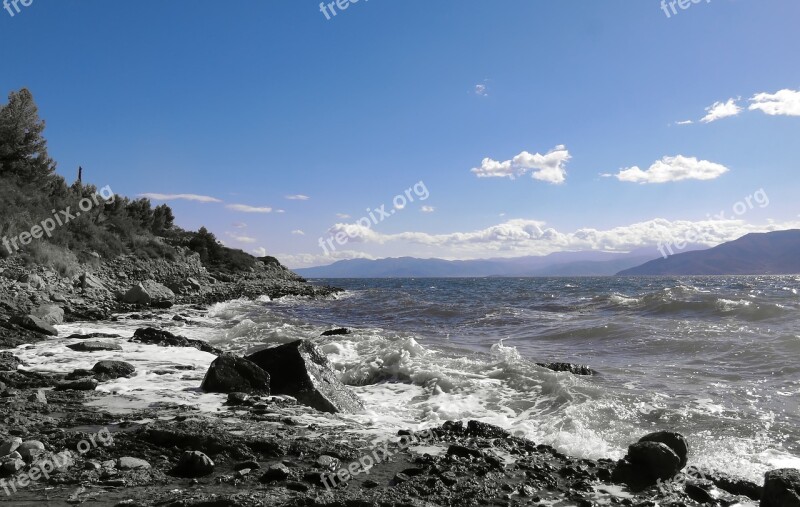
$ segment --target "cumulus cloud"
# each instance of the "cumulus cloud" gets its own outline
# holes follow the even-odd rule
[[[479,230],[441,234],[432,234],[421,232],[407,232],[391,234],[382,234],[365,227],[353,224],[338,224],[329,231],[334,234],[342,231],[349,236],[350,244],[377,245],[391,244],[391,250],[399,254],[405,243],[407,252],[418,252],[423,246],[436,256],[461,259],[495,257],[512,257],[528,255],[544,255],[556,252],[594,250],[614,252],[624,252],[647,247],[654,247],[660,243],[683,241],[689,236],[694,244],[713,246],[736,239],[748,233],[790,229],[800,227],[800,221],[782,223],[770,222],[766,225],[751,224],[739,219],[710,219],[702,221],[672,221],[664,219],[655,219],[605,230],[584,228],[569,232],[558,231],[537,220],[515,219]]]
[[[477,84],[474,89],[474,93],[477,95],[485,97],[488,96],[488,89],[486,84]]]
[[[165,201],[184,200],[208,203],[218,203],[222,202],[221,200],[210,196],[191,194],[173,194],[151,193],[144,193],[137,196],[158,201]]]
[[[245,243],[249,244],[254,243],[258,240],[257,239],[237,233],[227,232],[225,234],[232,239],[236,241],[241,243]]]
[[[251,253],[257,257],[264,257],[268,254],[266,248],[262,247],[259,247],[252,250],[251,249]]]
[[[752,103],[749,107],[750,110],[759,110],[768,115],[775,116],[779,115],[788,116],[800,116],[800,90],[783,89],[773,94],[765,93],[760,93],[749,99]]]
[[[247,213],[271,213],[273,210],[269,207],[258,207],[241,204],[229,204],[225,208],[235,211]],[[280,210],[277,212],[281,212]]]
[[[731,98],[726,102],[717,102],[705,109],[707,113],[700,121],[704,123],[710,123],[727,117],[736,116],[743,110],[737,103],[738,99]]]
[[[652,164],[647,170],[643,170],[636,166],[620,170],[616,175],[604,174],[603,176],[613,176],[621,181],[645,184],[662,183],[686,180],[714,180],[730,170],[725,166],[705,160],[698,160],[697,158],[678,155],[674,157],[667,156]]]
[[[304,236],[305,234],[305,232],[301,230],[297,229],[299,230],[295,230],[291,231],[291,234],[295,235]]]
[[[424,213],[431,213],[435,212],[435,207],[424,205],[419,209]]]
[[[471,170],[478,178],[505,177],[512,179],[530,172],[533,179],[555,184],[560,184],[564,182],[566,177],[566,164],[572,157],[564,145],[560,145],[543,155],[538,153],[534,154],[524,151],[512,159],[501,162],[488,158],[484,158],[480,166]]]
[[[288,195],[284,197],[289,200],[294,200],[305,201],[310,199],[310,197],[306,195],[301,194],[298,194],[294,195]]]

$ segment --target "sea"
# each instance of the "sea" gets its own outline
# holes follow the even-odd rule
[[[346,289],[335,297],[313,300],[302,297],[231,301],[213,305],[206,312],[182,306],[170,311],[188,317],[189,322],[173,321],[170,314],[158,316],[124,315],[116,321],[59,325],[60,337],[75,333],[105,332],[130,337],[138,327],[159,326],[179,335],[206,340],[222,349],[239,354],[300,339],[312,340],[325,352],[343,382],[352,387],[367,407],[363,414],[328,416],[351,430],[390,435],[401,429],[424,429],[451,420],[474,419],[491,423],[575,457],[619,459],[633,442],[648,432],[667,429],[685,434],[690,445],[690,465],[721,471],[762,484],[766,470],[783,467],[800,468],[800,276],[740,276],[728,277],[393,279],[343,279],[311,281]],[[90,402],[123,416],[145,407],[188,405],[199,411],[226,411],[224,395],[202,393],[198,387],[214,356],[194,349],[167,349],[122,341],[123,350],[88,354],[66,348],[75,339],[58,338],[47,342],[21,346],[17,352],[32,370],[68,373],[76,368],[89,368],[100,359],[126,360],[138,368],[134,377],[101,384],[98,388],[118,395]],[[598,375],[580,376],[539,367],[537,363],[566,362],[589,365]],[[321,338],[322,331],[346,326],[352,334]]]

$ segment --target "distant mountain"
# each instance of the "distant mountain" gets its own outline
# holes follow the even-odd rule
[[[364,259],[342,260],[327,266],[298,269],[293,270],[305,278],[406,278],[410,277],[425,278],[485,277],[494,276],[516,277],[525,276],[612,276],[620,270],[639,265],[659,254],[654,249],[623,254],[591,251],[583,252],[561,252],[543,256],[533,256],[513,258],[458,261],[451,261],[440,259],[424,259],[409,257],[370,260]]]
[[[739,275],[796,274],[800,273],[800,230],[788,230],[766,233],[754,233],[707,250],[681,253],[669,257],[656,259],[637,267],[620,271],[619,276],[658,275]]]

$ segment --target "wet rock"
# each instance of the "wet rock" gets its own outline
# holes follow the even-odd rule
[[[716,487],[734,495],[747,497],[753,500],[761,500],[763,488],[755,483],[723,473],[717,472],[710,472],[706,471],[703,476],[712,481]]]
[[[95,332],[97,333],[81,334],[74,334],[67,337],[67,339],[79,339],[83,340],[95,338],[120,338],[120,335],[116,334],[103,333]]]
[[[65,377],[65,380],[75,380],[93,377],[95,373],[91,370],[79,369],[74,370]]]
[[[684,436],[679,433],[671,431],[661,431],[647,434],[638,441],[640,442],[645,442],[649,441],[662,443],[668,446],[680,459],[679,467],[682,469],[686,466],[688,459],[688,444]]]
[[[238,406],[246,404],[250,398],[249,394],[242,392],[234,392],[229,394],[227,400],[227,404],[233,406]]]
[[[536,363],[538,366],[558,372],[568,372],[577,375],[589,376],[598,374],[597,372],[586,365],[582,365],[569,363]]]
[[[57,391],[65,391],[69,390],[82,391],[94,391],[100,383],[94,378],[83,378],[80,379],[62,382],[56,385],[54,389]]]
[[[51,325],[39,318],[32,315],[28,315],[24,316],[15,316],[10,322],[28,330],[50,336],[58,336],[58,331]]]
[[[351,330],[350,330],[346,328],[337,328],[335,329],[327,330],[322,333],[321,332],[321,336],[331,336],[346,335],[351,334]]]
[[[177,465],[173,471],[173,475],[180,477],[191,478],[203,477],[214,472],[215,464],[207,455],[199,451],[185,451],[181,456]]]
[[[13,437],[0,444],[0,457],[7,456],[13,452],[23,443],[22,439],[18,437]]]
[[[469,448],[461,445],[454,444],[449,446],[446,454],[456,456],[462,458],[474,458],[479,459],[483,458],[483,454],[480,450],[476,449]]]
[[[89,340],[87,341],[80,342],[73,344],[67,345],[68,348],[74,351],[83,352],[116,351],[120,351],[123,349],[119,344],[112,342],[97,340]]]
[[[56,305],[43,305],[32,312],[32,315],[53,326],[63,324],[64,320],[64,310],[60,307]]]
[[[21,457],[21,458],[27,462],[31,462],[37,456],[45,451],[45,447],[43,443],[39,441],[35,440],[29,440],[21,443],[15,450]]]
[[[234,467],[234,471],[240,471],[245,469],[254,470],[260,469],[261,467],[259,463],[255,461],[247,461],[245,462],[237,463]]]
[[[45,393],[43,389],[38,389],[35,393],[31,393],[28,397],[28,401],[36,403],[47,404],[48,402]]]
[[[142,459],[131,457],[121,457],[117,462],[117,468],[121,470],[135,470],[150,469],[151,465],[146,461]]]
[[[1,462],[0,468],[5,475],[13,475],[26,467],[25,461],[20,457],[13,456],[11,457],[3,458]]]
[[[765,479],[761,501],[761,507],[800,507],[800,471],[796,469],[779,469],[770,471],[765,474]]]
[[[635,466],[641,467],[643,471],[647,472],[654,484],[659,479],[664,480],[668,479],[676,475],[680,469],[680,459],[676,453],[669,447],[665,444],[659,442],[645,441],[630,445],[626,459]]]
[[[22,360],[15,356],[14,356],[12,352],[4,351],[0,353],[0,371],[16,371],[18,367],[23,364]]]
[[[281,481],[285,481],[289,478],[291,474],[289,468],[282,464],[275,464],[268,467],[266,471],[262,476],[259,482],[265,483]]]
[[[175,302],[175,295],[170,289],[163,285],[152,280],[146,280],[131,287],[124,295],[121,299],[126,303],[147,306],[153,306],[161,308],[168,308]]]
[[[229,354],[225,354],[217,358],[210,366],[200,388],[207,392],[222,393],[240,392],[264,394],[268,395],[270,391],[270,375],[257,365],[247,359]]]
[[[92,371],[93,372],[98,375],[102,375],[106,379],[116,379],[122,377],[130,377],[136,370],[134,366],[129,363],[122,361],[114,361],[109,360],[105,361],[100,361],[93,366]]]
[[[173,335],[167,331],[151,328],[143,328],[137,330],[130,342],[149,344],[165,347],[192,347],[202,351],[217,355],[221,355],[222,351],[201,340],[188,339],[182,336]]]
[[[363,405],[358,397],[343,384],[339,380],[324,354],[310,342],[303,340],[276,347],[262,350],[246,357],[270,374],[270,385],[272,394],[281,394],[293,396],[300,403],[323,412],[338,413],[355,413],[363,410]]]
[[[468,434],[485,438],[505,438],[511,435],[507,431],[497,426],[478,421],[472,420],[468,422],[467,429]]]

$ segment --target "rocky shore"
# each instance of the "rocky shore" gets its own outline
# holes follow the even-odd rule
[[[133,320],[131,312],[166,322],[195,319],[207,304],[238,298],[301,296],[328,297],[338,289],[311,286],[270,258],[259,259],[252,271],[236,276],[209,272],[191,254],[179,263],[123,257],[69,277],[4,260],[0,270],[0,409],[0,500],[12,505],[245,506],[278,505],[363,506],[504,505],[591,506],[717,505],[800,506],[800,474],[793,470],[770,471],[763,486],[692,467],[692,452],[681,435],[669,431],[631,436],[629,454],[620,461],[571,458],[546,445],[513,436],[501,428],[474,421],[452,421],[424,431],[411,427],[389,438],[377,439],[340,415],[363,409],[359,398],[340,382],[313,341],[300,341],[239,356],[226,354],[211,344],[145,326],[128,335],[97,334],[55,337],[62,322],[126,319]],[[192,348],[216,357],[196,388],[227,398],[222,410],[212,412],[181,404],[159,403],[117,414],[99,407],[118,394],[97,390],[105,383],[135,374],[135,366],[123,360],[97,360],[91,368],[56,373],[30,370],[16,354],[20,345],[69,338],[67,347],[90,357],[98,351],[120,351],[131,343],[163,348],[166,356],[176,348]],[[546,367],[574,374],[594,374],[585,366],[555,364]]]

